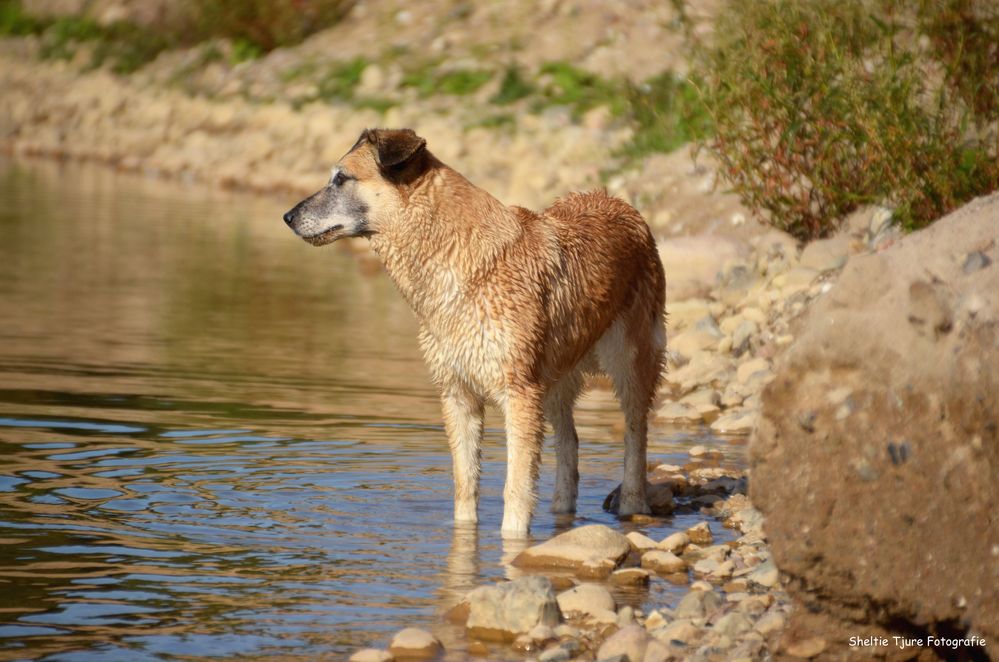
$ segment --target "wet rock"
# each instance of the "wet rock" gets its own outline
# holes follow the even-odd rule
[[[700,421],[702,417],[701,413],[692,405],[682,402],[671,401],[664,404],[656,413],[657,418],[662,421],[669,422],[677,422],[686,423]]]
[[[758,413],[752,410],[743,408],[731,410],[723,414],[712,423],[710,427],[713,431],[724,434],[749,434],[755,426],[758,418]]]
[[[690,543],[690,539],[686,532],[676,532],[671,534],[658,543],[659,549],[671,552],[675,554],[681,553],[686,546]]]
[[[816,300],[797,323],[795,342],[775,361],[776,377],[763,392],[760,422],[750,445],[751,498],[766,518],[765,526],[775,563],[791,580],[786,587],[797,604],[787,627],[800,639],[817,638],[826,643],[821,655],[832,659],[849,654],[845,644],[863,622],[870,637],[904,634],[895,624],[904,623],[930,632],[957,622],[989,640],[999,640],[999,564],[991,551],[999,548],[999,528],[990,517],[999,501],[999,429],[996,418],[999,402],[999,269],[994,265],[964,273],[964,256],[977,251],[996,258],[996,220],[999,216],[999,193],[971,202],[923,230],[906,235],[877,253],[851,257],[829,292]],[[973,317],[961,303],[980,296]],[[828,397],[839,388],[850,394],[838,404]],[[778,576],[771,570],[764,584],[775,584]],[[933,652],[911,650],[913,657]]]
[[[443,651],[443,647],[438,639],[431,633],[425,630],[417,628],[405,628],[397,633],[390,642],[389,651],[396,659],[427,659],[435,657]]]
[[[613,597],[607,589],[601,585],[589,583],[584,583],[558,595],[557,600],[559,608],[563,614],[581,614],[593,616],[598,615],[605,611],[614,611],[616,605]]]
[[[349,662],[393,662],[394,658],[390,652],[384,650],[371,648],[366,648],[356,652],[349,658]]]
[[[650,574],[645,570],[638,568],[625,568],[614,571],[609,578],[610,582],[619,586],[636,586],[647,585],[650,580]]]
[[[630,625],[620,629],[603,643],[598,650],[597,659],[603,660],[619,656],[623,656],[629,660],[640,661],[644,659],[649,637],[644,628],[636,625]]]
[[[605,562],[614,567],[620,563],[631,550],[631,545],[625,536],[606,526],[594,524],[575,528],[540,544],[528,548],[515,557],[512,564],[517,567],[529,568],[533,567],[548,568],[579,568],[588,562],[600,563]]]
[[[536,625],[556,626],[560,619],[559,607],[550,581],[543,577],[529,576],[491,586],[480,587],[467,594],[465,600],[469,605],[469,614],[466,626],[471,636],[491,641],[510,641],[520,634],[529,633]]]
[[[538,658],[539,662],[562,662],[571,659],[572,655],[570,651],[561,645],[556,645],[544,651]]]
[[[690,542],[699,545],[706,545],[713,543],[713,536],[711,532],[710,527],[707,522],[701,522],[689,528],[685,533]]]
[[[661,574],[671,574],[685,571],[686,567],[686,563],[681,559],[671,552],[659,550],[656,550],[643,553],[641,561],[642,568],[648,569]]]
[[[641,533],[636,531],[633,531],[626,534],[626,537],[635,551],[642,552],[649,549],[653,549],[657,547],[657,543],[655,541]]]

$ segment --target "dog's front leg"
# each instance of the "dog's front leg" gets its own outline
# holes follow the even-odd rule
[[[483,400],[460,385],[447,385],[442,388],[442,401],[444,420],[453,462],[454,494],[454,519],[458,522],[477,522],[477,505],[479,493],[479,480],[481,461],[481,442],[483,434],[484,406]]]
[[[543,438],[543,396],[539,389],[529,388],[508,392],[505,410],[507,437],[507,475],[504,493],[504,514],[502,526],[502,536],[510,538],[527,537],[532,513],[536,502],[536,489]]]

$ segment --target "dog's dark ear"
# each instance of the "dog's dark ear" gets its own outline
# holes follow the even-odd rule
[[[379,165],[384,168],[391,168],[399,166],[410,160],[425,147],[426,141],[410,129],[374,129],[365,131],[364,137],[375,147],[375,151]]]

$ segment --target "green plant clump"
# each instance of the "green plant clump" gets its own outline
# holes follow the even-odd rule
[[[981,58],[982,34],[997,27],[946,21],[937,33],[949,43],[968,46],[975,53],[936,46],[936,58],[921,47],[920,30],[941,17],[923,5],[920,12],[900,11],[892,0],[770,0],[759,2],[729,1],[719,15],[712,43],[697,45],[695,71],[703,80],[704,98],[716,130],[709,146],[722,162],[723,174],[749,207],[766,215],[773,224],[804,240],[831,233],[838,219],[861,204],[886,202],[895,208],[895,216],[907,229],[923,226],[967,200],[999,187],[994,87],[984,88],[976,82],[996,77],[995,41],[990,46],[993,59]],[[966,7],[977,0],[944,0],[941,6]],[[988,0],[979,1],[985,15]]]

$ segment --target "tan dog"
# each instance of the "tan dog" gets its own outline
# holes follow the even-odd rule
[[[635,208],[602,192],[568,195],[541,214],[505,205],[435,158],[426,148],[425,141],[410,130],[367,130],[333,169],[329,184],[284,215],[285,222],[306,241],[318,246],[345,237],[366,236],[420,322],[420,343],[442,399],[445,424],[453,459],[455,520],[476,522],[484,404],[495,404],[505,413],[508,459],[502,532],[507,537],[526,537],[534,505],[545,417],[553,427],[557,452],[556,486],[551,510],[562,513],[575,512],[578,484],[578,440],[573,421],[573,407],[586,374],[602,372],[611,377],[626,418],[624,474],[619,514],[648,513],[645,495],[647,419],[661,373],[666,340],[664,324],[664,273],[650,230]]]

